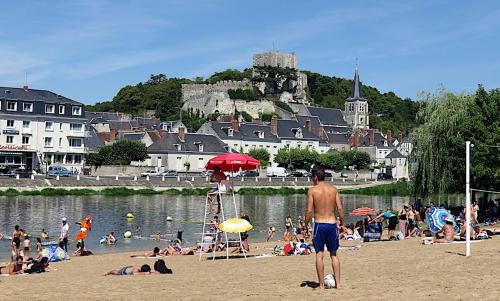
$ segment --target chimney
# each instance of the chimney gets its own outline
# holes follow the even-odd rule
[[[354,136],[353,146],[357,149],[357,148],[359,144],[359,130],[356,130]]]
[[[116,129],[112,128],[111,130],[110,128],[110,137],[109,135],[110,142],[114,142],[116,139]]]
[[[370,129],[369,132],[369,145],[372,146],[375,144],[375,131],[374,129]]]
[[[157,120],[156,116],[154,115],[152,115],[151,118],[152,123],[156,124]]]
[[[387,131],[386,137],[388,146],[392,145],[392,133],[390,129],[388,130]]]
[[[178,132],[178,136],[180,140],[180,141],[184,142],[185,136],[185,128],[183,127],[179,127]]]
[[[160,129],[158,132],[158,133],[160,137],[160,138],[164,138],[166,135],[166,131],[164,129]]]
[[[271,120],[271,132],[273,135],[277,135],[278,123],[277,117],[275,116],[273,116]]]
[[[262,125],[262,120],[260,118],[256,118],[255,120],[254,118],[254,123],[258,125]]]
[[[312,132],[312,126],[311,121],[312,120],[308,119],[306,121],[306,127],[309,132]]]
[[[399,143],[401,143],[403,139],[403,134],[400,132],[399,131],[398,138]]]
[[[233,118],[231,122],[231,127],[233,130],[234,131],[238,132],[239,130],[239,123],[237,119],[235,118]]]
[[[318,133],[319,137],[321,140],[324,139],[324,127],[322,123],[320,121],[318,129]]]
[[[23,89],[25,92],[29,92],[27,91],[29,90],[27,85],[25,85],[24,87],[23,85]]]

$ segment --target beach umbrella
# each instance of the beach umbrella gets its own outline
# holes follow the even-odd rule
[[[205,167],[208,170],[212,170],[216,167],[220,167],[221,171],[230,172],[236,172],[240,170],[253,170],[258,168],[260,164],[259,160],[258,160],[247,155],[236,153],[225,153],[212,158],[208,161]]]
[[[219,229],[224,232],[233,233],[240,233],[248,231],[252,229],[253,227],[247,220],[239,218],[230,218],[219,225]]]
[[[362,207],[354,210],[349,214],[352,216],[357,216],[372,215],[376,215],[377,213],[374,209],[367,207]]]
[[[435,207],[431,207],[427,213],[426,214],[426,221],[429,228],[433,233],[435,233],[441,230],[446,223],[446,217],[450,215],[450,214],[446,209]],[[455,232],[459,232],[460,230],[459,226],[454,222],[453,223],[453,227],[454,225]]]

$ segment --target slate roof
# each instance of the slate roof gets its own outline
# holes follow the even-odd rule
[[[118,131],[127,131],[134,130],[139,128],[139,125],[137,121],[136,120],[124,121],[117,120],[117,121],[108,121],[110,129],[115,129]]]
[[[327,134],[328,140],[330,144],[349,144],[349,135],[347,134],[340,134],[334,133],[336,134]]]
[[[294,120],[277,120],[278,136],[279,138],[284,139],[289,139],[312,140],[319,140],[319,137],[313,133],[308,131],[304,128],[301,125],[298,121]],[[296,129],[301,129],[302,131],[302,138],[297,138],[294,131]]]
[[[145,134],[146,133],[123,133],[121,139],[135,141],[141,141],[143,138]]]
[[[26,92],[23,88],[5,87],[0,87],[0,99],[18,100],[25,101],[41,101],[51,103],[63,103],[77,105],[84,105],[79,102],[57,94],[53,92],[47,90],[43,90],[33,89],[29,88]]]
[[[158,140],[148,147],[148,152],[153,154],[170,153],[183,153],[188,152],[193,153],[204,154],[208,153],[215,154],[225,153],[228,152],[227,147],[217,136],[194,133],[186,133],[185,136],[184,141],[181,141],[177,133],[166,133],[162,139]],[[203,152],[199,152],[198,143],[203,144]],[[181,145],[181,151],[177,150],[175,144]]]
[[[135,121],[136,121],[139,126],[143,125],[145,128],[150,130],[159,129],[160,127],[160,123],[161,123],[159,119],[148,118],[140,117],[136,117],[132,120]]]
[[[385,147],[384,142],[386,142],[386,138],[379,132],[375,132],[374,135],[374,145],[378,147],[379,148],[390,148],[390,146],[386,146]],[[367,134],[361,139],[360,146],[370,146],[369,139],[369,132],[368,134]]]
[[[345,134],[350,132],[350,128],[346,126],[345,127],[339,126],[324,126],[324,128],[325,132],[330,134],[339,133]]]
[[[87,110],[86,114],[87,120],[91,123],[101,123],[109,121],[118,121],[120,118],[119,113],[113,112],[88,112]]]
[[[396,149],[395,149],[389,153],[389,154],[385,157],[389,159],[398,158],[405,158],[407,157],[403,155]]]
[[[211,126],[212,128],[220,139],[237,140],[253,141],[272,142],[280,142],[279,138],[271,133],[271,128],[269,124],[258,125],[254,123],[240,123],[239,131],[233,131],[233,136],[228,136],[228,129],[231,128],[231,122],[211,122]],[[264,131],[264,138],[259,138],[257,131]]]
[[[317,116],[321,122],[325,125],[332,126],[338,125],[342,126],[346,126],[348,125],[344,118],[342,111],[338,109],[327,108],[313,107],[307,107],[309,111],[311,116]]]
[[[356,67],[353,83],[353,87],[351,92],[350,97],[347,98],[347,101],[358,101],[356,100],[362,101],[366,101],[366,100],[362,95],[361,90],[362,84],[360,80],[359,79],[359,75],[358,70]]]
[[[100,147],[104,144],[103,143],[99,138],[94,128],[90,126],[86,126],[86,135],[84,139],[84,143],[85,147],[86,148],[91,151],[95,151]]]

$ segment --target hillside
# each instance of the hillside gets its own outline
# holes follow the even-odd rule
[[[193,80],[174,78],[167,78],[164,74],[152,75],[148,81],[132,86],[124,86],[111,101],[102,102],[86,106],[87,111],[118,111],[135,115],[141,115],[147,110],[156,110],[157,117],[166,120],[178,119],[181,106],[181,84],[194,82],[201,83],[212,83],[222,80],[241,80],[245,78],[251,78],[252,69],[246,69],[242,72],[234,69],[229,69],[224,71],[215,73],[207,79],[197,78]],[[382,94],[375,87],[362,86],[362,94],[368,99],[370,111],[370,127],[379,129],[383,131],[390,129],[395,133],[400,131],[406,133],[417,125],[415,117],[419,104],[408,99],[402,99],[392,92]],[[344,102],[352,90],[352,80],[326,76],[304,70],[308,77],[308,96],[316,106],[344,109]],[[207,116],[201,116],[195,112],[186,112],[182,117],[187,126],[195,130],[206,120]]]

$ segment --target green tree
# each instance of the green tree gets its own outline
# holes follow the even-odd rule
[[[341,152],[342,155],[346,166],[354,166],[357,170],[364,169],[368,169],[368,168],[370,164],[370,157],[368,153],[356,150],[351,150],[349,151]]]
[[[279,150],[274,159],[275,163],[279,166],[287,168],[292,170],[299,169],[303,169],[310,170],[312,166],[320,162],[320,155],[315,151],[308,148],[301,149],[297,148],[291,148],[289,149],[283,148]]]
[[[260,161],[261,167],[267,167],[269,164],[270,158],[270,154],[266,149],[262,148],[254,148],[250,149],[247,155],[256,159]]]
[[[425,124],[416,130],[416,137],[413,150],[410,157],[411,167],[412,188],[414,193],[424,196],[442,193],[463,192],[465,187],[465,141],[470,140],[474,145],[472,152],[472,171],[471,186],[477,189],[492,190],[500,190],[500,159],[498,148],[490,147],[490,145],[500,145],[500,120],[497,115],[500,110],[500,89],[493,90],[488,92],[480,85],[475,94],[455,94],[440,88],[436,93],[424,93],[420,95],[421,100],[426,102],[426,106],[419,111],[418,118]]]
[[[335,150],[332,150],[320,155],[318,165],[319,165],[325,169],[331,169],[335,171],[339,171],[343,170],[346,165],[346,161],[342,153],[339,152]]]
[[[106,145],[99,148],[98,152],[89,154],[87,157],[87,164],[92,166],[111,165],[129,165],[133,161],[145,161],[148,157],[147,148],[144,143],[135,141],[125,140],[120,140],[110,145]]]

